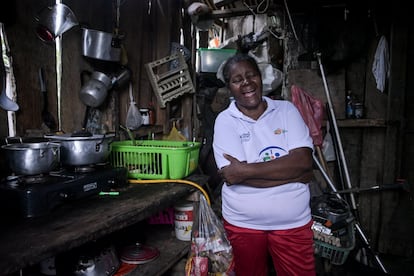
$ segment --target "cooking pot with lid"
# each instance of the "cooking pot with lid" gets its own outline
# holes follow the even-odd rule
[[[111,147],[115,134],[99,134],[81,133],[83,134],[75,133],[66,133],[68,134],[56,135],[47,135],[46,137],[51,139],[51,140],[60,144],[61,146],[60,154],[61,154],[60,160],[63,165],[75,166],[92,165],[92,164],[105,163],[110,153]]]
[[[7,144],[2,146],[2,148],[5,152],[7,163],[13,172],[18,175],[35,175],[50,172],[58,166],[60,161],[60,144],[49,141],[35,142],[24,142],[21,140],[17,143],[10,143],[6,140]]]

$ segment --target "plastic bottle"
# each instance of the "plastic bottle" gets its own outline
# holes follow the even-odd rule
[[[355,113],[354,110],[353,95],[351,91],[352,90],[348,90],[347,92],[346,101],[346,118],[350,119],[354,118]]]
[[[156,121],[156,118],[154,105],[151,101],[149,104],[149,120],[150,125],[155,125]]]

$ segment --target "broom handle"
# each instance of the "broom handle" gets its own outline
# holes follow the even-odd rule
[[[331,116],[335,134],[336,139],[337,139],[340,158],[342,161],[343,167],[346,183],[348,189],[351,189],[352,187],[345,157],[342,145],[341,139],[336,121],[335,113],[333,107],[328,86],[327,83],[323,67],[321,60],[321,53],[316,54],[320,69],[323,82],[328,103],[329,109]],[[355,212],[357,210],[357,206],[353,192],[349,194],[352,208]]]

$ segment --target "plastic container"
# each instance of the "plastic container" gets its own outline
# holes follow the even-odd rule
[[[350,223],[344,228],[336,232],[341,233],[341,235],[337,235],[340,240],[341,246],[336,246],[320,240],[314,239],[315,250],[315,254],[320,256],[329,260],[331,264],[340,265],[344,264],[350,252],[355,246],[355,237],[354,222]]]
[[[218,69],[221,64],[230,57],[234,55],[236,53],[236,49],[215,49],[199,48],[198,50],[199,64],[198,72],[217,72]]]
[[[126,167],[128,170],[128,177],[136,179],[180,179],[185,177],[192,173],[198,166],[199,152],[201,143],[197,142],[179,141],[149,140],[142,140],[136,141],[135,147],[130,139],[123,141],[113,141],[109,160],[112,166],[117,167]]]
[[[174,222],[176,238],[183,241],[190,241],[191,239],[192,228],[193,222],[193,206],[192,202],[188,201],[183,201],[174,206]]]

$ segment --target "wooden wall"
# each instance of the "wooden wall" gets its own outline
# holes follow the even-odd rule
[[[55,55],[55,44],[46,44],[38,39],[35,33],[36,22],[35,18],[41,9],[51,4],[50,1],[42,0],[38,1],[18,0],[15,4],[16,19],[6,26],[6,30],[13,58],[18,98],[16,99],[21,109],[16,113],[17,119],[17,132],[18,136],[44,131],[40,114],[42,106],[41,96],[38,78],[38,69],[42,66],[45,70],[49,95],[50,110],[57,120],[57,97]],[[180,29],[183,25],[181,13],[181,1],[156,1],[149,7],[150,1],[121,1],[120,12],[119,32],[124,35],[123,44],[127,58],[126,66],[131,69],[132,74],[131,78],[135,99],[140,107],[148,107],[151,101],[157,107],[157,102],[143,64],[170,55],[171,42],[179,42]],[[63,34],[62,39],[62,109],[61,113],[62,123],[61,129],[66,132],[72,132],[80,129],[84,122],[86,107],[80,100],[78,96],[82,86],[80,73],[84,70],[91,71],[100,70],[110,74],[115,73],[121,68],[121,64],[94,60],[82,56],[81,39],[82,34],[81,27],[85,27],[110,33],[114,31],[116,16],[115,17],[116,0],[103,0],[81,1],[68,0],[62,2],[70,7],[76,16],[80,24]],[[117,89],[111,90],[105,103],[95,111],[100,114],[99,118],[103,130],[116,131],[119,123],[124,124],[129,103],[128,85]],[[166,125],[165,131],[169,130],[167,110],[157,109],[157,124]],[[6,134],[3,122],[2,133]]]

